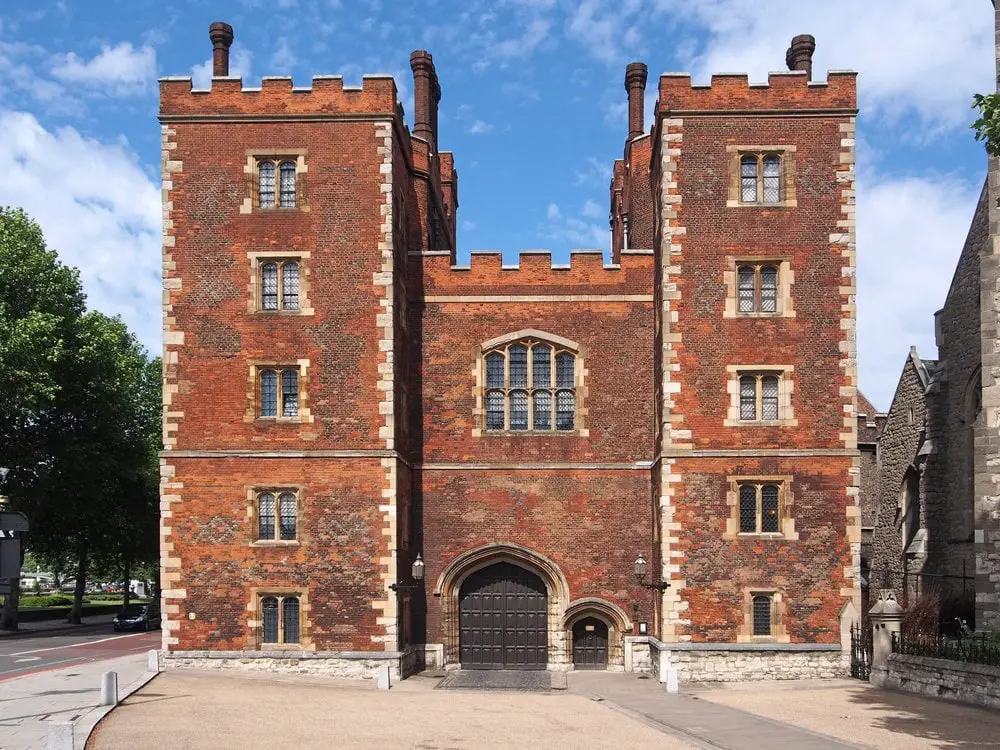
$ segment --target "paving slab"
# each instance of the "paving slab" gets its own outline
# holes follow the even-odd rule
[[[450,673],[436,686],[440,689],[492,691],[538,692],[549,692],[552,688],[552,673],[542,670],[458,670]]]

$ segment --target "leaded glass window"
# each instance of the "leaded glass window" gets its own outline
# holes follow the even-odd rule
[[[740,408],[740,420],[755,420],[757,415],[756,406],[756,378],[752,376],[742,376],[739,382]]]
[[[278,267],[278,263],[266,263],[261,266],[261,305],[263,310],[277,310],[279,306]]]
[[[745,484],[740,486],[739,493],[739,501],[740,533],[755,533],[757,530],[757,489],[755,485]]]
[[[532,338],[507,344],[484,354],[485,388],[485,428],[490,431],[549,431],[553,429],[568,431],[575,429],[576,354]]]
[[[261,161],[258,165],[258,206],[262,208],[274,208],[275,204],[275,165],[273,161]]]
[[[269,643],[279,643],[279,616],[278,601],[276,597],[264,597],[261,601],[262,629],[262,642],[266,644]]]
[[[779,515],[779,506],[778,502],[779,494],[778,487],[774,485],[764,485],[761,489],[761,532],[766,533],[777,533],[780,531]]]
[[[754,636],[770,636],[772,633],[772,597],[767,595],[754,595],[752,601],[752,624]]]
[[[763,203],[779,203],[780,197],[781,159],[776,155],[770,154],[763,157]]]
[[[780,401],[780,379],[778,375],[762,374],[746,374],[739,377],[739,397],[740,419],[744,421],[758,421],[773,422],[782,419]]]
[[[296,204],[296,167],[294,162],[290,161],[283,161],[279,167],[280,179],[279,206],[282,208],[294,208]]]
[[[273,494],[269,493],[261,493],[258,498],[258,539],[267,540],[273,539],[275,534],[275,498]]]
[[[758,161],[756,155],[744,155],[741,159],[741,200],[745,203],[752,203],[757,202],[757,189]]]
[[[298,374],[297,370],[287,369],[282,371],[281,381],[282,385],[282,416],[287,417],[294,417],[298,415]]]
[[[775,266],[769,265],[762,266],[747,264],[742,264],[737,267],[737,309],[739,313],[776,313],[778,296],[778,270]]]
[[[779,419],[779,393],[778,378],[774,376],[766,376],[761,379],[761,418],[766,421],[773,421]]]
[[[280,540],[293,540],[296,538],[297,516],[297,501],[294,493],[282,493],[279,499],[280,517]]]
[[[260,416],[265,417],[274,417],[278,415],[277,405],[278,401],[277,382],[278,375],[276,371],[270,370],[266,370],[260,373]]]
[[[282,602],[283,636],[284,634],[283,642],[287,644],[294,644],[299,643],[300,636],[299,617],[299,601],[297,597],[285,597]]]
[[[782,158],[779,154],[771,153],[767,154],[747,153],[740,156],[740,202],[747,203],[776,204],[781,202],[782,190]]]
[[[739,312],[753,312],[756,304],[756,288],[755,290],[756,275],[754,267],[750,266],[740,266],[737,273],[738,279],[738,308]]]
[[[766,266],[760,269],[760,297],[759,306],[760,312],[769,313],[777,312],[778,272],[776,268],[772,266]]]
[[[291,310],[299,310],[299,264],[296,262],[287,262],[282,265],[282,309]]]

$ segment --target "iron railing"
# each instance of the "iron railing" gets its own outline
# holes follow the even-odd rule
[[[950,638],[942,636],[910,635],[893,634],[892,647],[893,653],[938,658],[992,666],[1000,666],[1000,636],[993,633],[966,634],[957,638]]]
[[[851,676],[858,679],[869,680],[870,676],[873,649],[872,630],[871,625],[865,623],[851,625],[851,660],[850,664]]]

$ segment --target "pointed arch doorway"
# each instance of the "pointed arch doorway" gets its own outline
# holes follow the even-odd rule
[[[546,669],[548,658],[548,591],[540,576],[514,563],[501,561],[475,571],[462,582],[459,593],[459,650],[462,669],[512,669],[517,670]]]

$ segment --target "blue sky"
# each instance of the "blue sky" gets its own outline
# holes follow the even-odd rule
[[[36,218],[63,260],[80,268],[91,306],[123,317],[153,352],[160,350],[160,282],[159,129],[156,120],[158,75],[189,75],[206,84],[211,51],[208,23],[224,19],[234,25],[233,71],[255,86],[263,75],[290,75],[302,86],[315,74],[343,74],[347,83],[360,83],[361,73],[393,73],[412,125],[412,85],[407,56],[416,47],[432,51],[443,90],[440,118],[440,147],[454,151],[460,175],[459,260],[472,249],[501,249],[513,261],[519,249],[552,248],[556,261],[572,248],[607,248],[608,179],[627,132],[623,66],[633,59],[648,63],[647,110],[651,110],[658,72],[691,71],[697,82],[708,82],[711,71],[748,71],[754,82],[783,67],[785,50],[793,34],[812,33],[818,38],[813,78],[824,79],[827,69],[858,69],[861,108],[858,129],[859,366],[861,387],[881,410],[888,406],[909,345],[934,358],[933,312],[942,305],[985,173],[985,157],[969,131],[971,94],[993,88],[992,5],[984,0],[845,0],[834,3],[764,0],[435,0],[405,3],[383,0],[93,1],[4,0],[0,8],[0,160],[12,167],[0,184],[0,204],[21,205]]]

